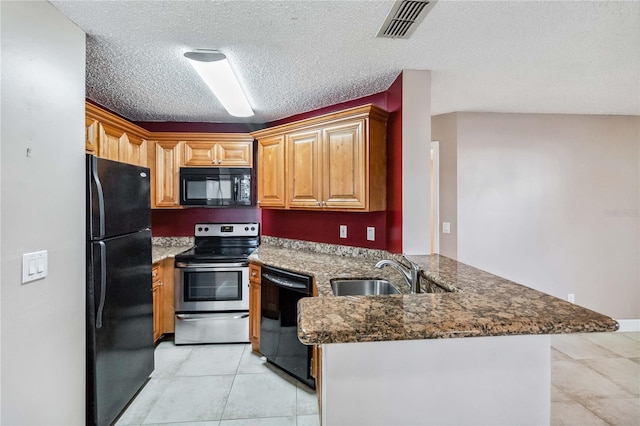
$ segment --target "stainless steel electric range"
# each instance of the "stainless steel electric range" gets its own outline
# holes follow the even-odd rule
[[[222,343],[249,342],[249,299],[248,256],[259,246],[259,223],[207,223],[195,225],[195,247],[175,256],[175,344]]]

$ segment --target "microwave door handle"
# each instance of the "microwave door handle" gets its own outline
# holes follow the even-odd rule
[[[234,178],[234,189],[233,200],[237,203],[239,200],[239,180],[237,176],[235,177]]]

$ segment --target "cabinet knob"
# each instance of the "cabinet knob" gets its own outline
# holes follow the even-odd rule
[[[316,206],[320,206],[321,205],[319,201],[316,201]]]
[[[326,206],[326,201],[322,201],[322,206]]]
[[[252,272],[251,275],[252,277],[256,277],[257,275],[257,273],[256,272]]]

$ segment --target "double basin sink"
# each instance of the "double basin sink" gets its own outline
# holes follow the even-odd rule
[[[387,280],[377,279],[332,279],[331,284],[332,290],[335,296],[364,295],[383,295],[398,294],[401,292]]]

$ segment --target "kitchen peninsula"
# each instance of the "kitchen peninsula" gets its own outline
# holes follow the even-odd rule
[[[263,245],[249,258],[253,262],[314,276],[318,297],[302,299],[299,303],[298,334],[302,343],[320,346],[322,354],[320,398],[323,424],[546,424],[550,421],[550,334],[615,331],[619,325],[611,318],[442,256],[410,256],[421,268],[422,283],[433,293],[410,294],[402,276],[394,270],[374,268],[375,263],[383,258],[395,258],[392,254],[382,251],[328,245],[264,237]],[[397,295],[336,297],[332,295],[330,280],[339,277],[383,278],[392,282],[402,293]]]

